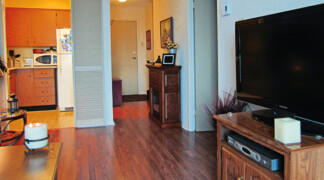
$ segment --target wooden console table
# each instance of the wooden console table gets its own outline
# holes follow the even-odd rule
[[[302,136],[302,141],[300,144],[286,145],[274,139],[274,128],[261,123],[253,118],[249,112],[245,112],[241,113],[233,113],[231,117],[226,114],[213,117],[217,120],[217,157],[218,161],[217,172],[217,179],[227,180],[238,179],[244,180],[257,179],[263,179],[270,180],[275,179],[298,180],[312,179],[313,180],[320,180],[324,179],[324,139],[319,140],[309,136]],[[273,172],[268,170],[246,157],[227,144],[227,136],[232,133],[237,133],[284,156],[284,166],[283,170]]]
[[[154,120],[159,124],[160,124],[162,128],[169,127],[181,127],[181,120],[180,83],[180,74],[181,66],[166,66],[150,65],[146,65],[149,69],[149,82],[150,104],[150,110],[149,114],[150,118]]]

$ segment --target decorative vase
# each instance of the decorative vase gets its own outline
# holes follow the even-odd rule
[[[173,48],[169,49],[169,54],[176,54],[177,49]]]

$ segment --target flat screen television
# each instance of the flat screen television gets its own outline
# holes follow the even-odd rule
[[[302,132],[324,136],[324,4],[309,7],[265,16],[236,22],[235,26],[236,32],[236,55],[237,85],[238,99],[273,109],[271,113],[277,115],[281,112],[285,112],[302,122]],[[287,114],[282,114],[282,117],[287,116]]]

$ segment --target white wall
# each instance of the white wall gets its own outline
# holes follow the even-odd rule
[[[217,90],[217,80],[216,76],[217,72],[217,29],[216,4],[216,0],[205,0],[201,1],[195,1],[195,58],[196,90],[196,131],[207,131],[214,130],[207,120],[209,117],[202,106],[205,104],[211,107]]]
[[[324,3],[324,0],[264,0],[260,1],[252,0],[229,0],[232,4],[232,13],[227,16],[221,16],[221,9],[220,11],[221,4],[226,0],[218,0],[217,4],[218,10],[218,48],[218,69],[219,91],[228,91],[236,89],[236,82],[235,59],[235,21],[252,18],[271,14],[294,9],[300,8],[313,5]]]
[[[145,25],[146,25],[145,21],[146,17],[145,14],[145,7],[138,7],[112,6],[110,10],[111,18],[113,20],[135,21],[137,22],[137,36],[138,58],[138,94],[145,94],[148,89],[148,70],[145,65],[146,63],[146,33],[145,35],[146,30]]]
[[[153,0],[153,18],[154,40],[154,58],[156,59],[160,54],[161,58],[163,53],[167,53],[167,50],[161,48],[160,35],[160,21],[168,18],[172,16],[173,18],[173,28],[174,42],[178,43],[179,47],[177,51],[176,60],[176,64],[182,66],[181,73],[181,119],[183,128],[190,131],[195,130],[195,126],[194,113],[195,109],[194,102],[194,73],[193,50],[192,46],[193,44],[192,19],[189,21],[190,18],[192,18],[192,12],[191,6],[192,4],[192,0]]]

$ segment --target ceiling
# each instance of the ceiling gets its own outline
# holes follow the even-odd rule
[[[111,6],[143,6],[148,5],[146,4],[153,1],[151,0],[128,0],[125,2],[120,2],[117,0],[110,0]]]

